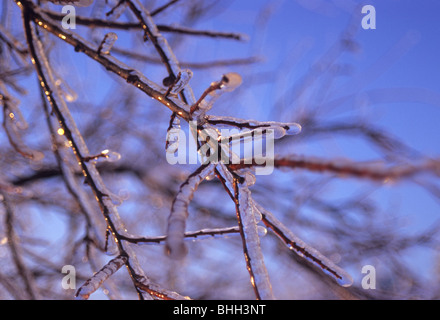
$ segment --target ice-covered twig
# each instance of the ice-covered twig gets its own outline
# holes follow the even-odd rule
[[[141,24],[144,34],[144,40],[149,39],[154,46],[162,61],[166,67],[169,75],[177,78],[177,76],[181,70],[177,59],[167,41],[160,33],[150,14],[139,0],[126,0],[129,7]],[[182,97],[185,103],[191,103],[194,99],[192,91],[190,87],[182,91]]]
[[[151,12],[151,16],[154,16],[162,12],[180,0],[172,0],[155,9]]]
[[[85,7],[90,6],[93,2],[95,0],[43,0],[43,2],[51,2],[55,4],[64,5],[73,5],[81,7]]]
[[[186,220],[188,216],[188,206],[193,197],[195,191],[203,180],[213,172],[213,165],[203,165],[193,172],[181,186],[173,202],[170,215],[168,219],[167,236],[166,246],[169,253],[172,258],[179,259],[183,258],[187,251],[183,241],[185,232]]]
[[[27,128],[27,123],[22,114],[18,106],[18,100],[11,97],[2,82],[0,80],[0,102],[3,106],[3,126],[7,135],[9,142],[14,149],[20,154],[24,157],[36,161],[41,160],[44,156],[42,152],[34,150],[29,147],[24,143],[20,132]]]
[[[337,265],[314,248],[308,245],[294,234],[294,233],[283,224],[269,211],[265,209],[255,201],[252,199],[252,206],[261,213],[263,223],[275,233],[288,247],[291,250],[303,258],[311,262],[316,266],[317,266],[327,274],[334,278],[339,284],[345,287],[351,286],[353,281],[350,275],[339,267]]]
[[[191,106],[190,112],[191,114],[195,113],[199,119],[205,115],[207,111],[211,109],[216,100],[225,92],[230,92],[236,89],[242,83],[242,79],[240,75],[236,73],[233,72],[226,74],[218,81],[211,83],[209,87],[205,90],[198,100]]]
[[[102,249],[105,242],[103,237],[101,231],[105,229],[103,225],[103,221],[99,219],[93,208],[85,191],[80,185],[72,167],[67,163],[66,158],[68,160],[67,149],[64,145],[65,140],[60,136],[51,120],[50,115],[49,105],[46,99],[45,94],[41,88],[42,94],[42,101],[48,127],[51,134],[52,145],[52,149],[64,180],[67,189],[75,200],[76,200],[86,220],[88,229],[91,233],[86,236],[97,240],[96,246]]]
[[[154,299],[165,300],[191,300],[189,296],[184,296],[178,293],[173,291],[167,290],[156,284],[151,282],[147,282],[142,278],[138,278],[136,284],[137,288],[142,291],[146,293]]]
[[[163,32],[170,32],[189,35],[202,36],[214,38],[219,38],[232,39],[242,41],[246,41],[248,38],[248,36],[244,34],[229,32],[212,31],[206,30],[196,30],[189,28],[181,26],[173,25],[168,26],[166,25],[158,25],[159,30]]]
[[[185,232],[184,236],[184,240],[188,240],[192,241],[202,239],[216,238],[220,238],[225,235],[238,234],[240,229],[237,227],[227,227],[225,228],[209,228],[197,230],[198,231]],[[141,244],[161,244],[166,242],[167,236],[163,235],[164,236],[148,237],[139,237],[135,238],[129,237],[120,237],[124,240],[132,243]]]
[[[205,120],[209,123],[213,125],[220,125],[225,126],[236,127],[240,129],[246,128],[247,129],[266,128],[270,128],[279,127],[285,130],[285,135],[293,135],[301,133],[302,128],[300,124],[293,122],[286,122],[266,121],[248,120],[232,117],[224,116],[206,115]]]
[[[23,9],[23,17],[26,37],[30,53],[38,75],[40,84],[53,113],[57,118],[65,136],[68,140],[70,146],[74,153],[85,178],[86,183],[90,186],[99,205],[108,227],[111,231],[120,254],[125,256],[130,257],[130,262],[127,266],[133,281],[135,277],[141,276],[145,277],[144,273],[138,262],[134,253],[128,244],[126,245],[121,242],[118,235],[125,232],[125,228],[120,218],[116,207],[106,194],[108,193],[107,189],[94,163],[89,163],[83,160],[89,153],[83,138],[76,125],[65,102],[60,95],[58,91],[53,89],[55,87],[53,77],[52,69],[48,61],[42,45],[38,38],[34,35],[35,31],[31,25],[29,7],[32,2],[25,2]]]
[[[109,261],[102,269],[97,272],[82,285],[76,292],[75,296],[80,299],[87,300],[91,294],[95,292],[103,283],[105,281],[111,276],[119,270],[127,261],[127,256],[120,255],[115,258]]]
[[[7,45],[10,48],[14,50],[19,53],[19,55],[23,57],[27,55],[28,54],[28,50],[23,46],[21,42],[20,42],[2,25],[0,25],[0,39],[4,41]]]
[[[243,248],[246,264],[250,275],[251,283],[254,289],[257,299],[274,299],[272,288],[269,277],[268,272],[264,263],[264,258],[261,250],[260,241],[257,224],[255,216],[252,197],[245,181],[241,183],[236,179],[234,179],[234,195],[236,208],[236,212],[243,243]]]

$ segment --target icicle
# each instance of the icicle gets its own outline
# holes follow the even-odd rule
[[[113,32],[109,32],[111,33],[107,33],[101,43],[98,49],[98,53],[103,55],[107,55],[110,54],[110,51],[114,44],[118,38],[117,34]]]
[[[177,259],[183,258],[186,254],[187,250],[183,242],[185,232],[186,220],[188,216],[188,207],[198,186],[206,177],[210,175],[213,169],[213,165],[208,165],[200,167],[188,177],[188,178],[180,187],[179,191],[174,199],[172,206],[170,215],[168,219],[167,238],[167,242],[166,244],[167,250],[172,258]]]
[[[96,291],[102,284],[105,281],[112,275],[118,271],[127,261],[127,257],[121,255],[111,260],[100,270],[96,273],[83,284],[78,290],[75,295],[79,299],[84,299],[84,300],[88,299],[90,295]]]
[[[321,253],[319,251],[305,243],[286,227],[270,212],[254,201],[253,202],[254,206],[263,214],[263,219],[268,227],[272,229],[283,242],[285,242],[289,249],[290,249],[301,257],[306,259],[317,266],[327,274],[334,278],[341,286],[348,287],[352,285],[353,281],[350,275]]]

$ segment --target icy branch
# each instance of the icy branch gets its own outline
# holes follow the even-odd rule
[[[264,262],[264,258],[261,250],[260,241],[257,224],[253,207],[251,193],[248,188],[246,182],[240,183],[235,178],[234,183],[234,193],[236,205],[236,211],[243,242],[243,247],[247,268],[249,272],[252,286],[253,286],[257,299],[274,299],[272,288],[267,270]]]
[[[291,250],[303,258],[311,262],[316,266],[317,266],[327,274],[334,278],[340,285],[347,287],[353,283],[351,276],[322,254],[319,251],[305,243],[300,239],[282,223],[270,212],[253,200],[253,207],[261,213],[263,223],[275,233],[288,247]]]
[[[236,73],[232,72],[223,76],[221,80],[214,82],[205,90],[201,96],[191,107],[190,112],[191,114],[195,113],[198,118],[202,118],[206,113],[207,111],[211,109],[216,100],[225,92],[230,92],[236,89],[242,83],[242,79],[240,75]]]
[[[90,295],[96,291],[103,283],[105,281],[112,275],[118,271],[127,261],[127,257],[121,255],[111,260],[100,270],[96,273],[83,284],[78,290],[75,295],[77,297],[84,300],[88,299]]]
[[[99,55],[97,46],[85,40],[75,33],[61,28],[38,7],[31,2],[27,1],[22,1],[21,3],[29,16],[38,26],[53,34],[74,47],[76,51],[84,53],[102,65],[109,71],[114,73],[149,96],[163,104],[178,115],[178,116],[187,120],[190,118],[186,104],[176,98],[164,96],[165,90],[160,86],[148,79],[139,72],[127,66],[123,63],[110,55]],[[192,97],[190,92],[187,98]]]
[[[225,235],[232,235],[240,233],[238,227],[229,227],[225,228],[207,228],[189,232],[185,232],[184,236],[184,240],[188,240],[192,241],[205,239],[216,238],[220,238],[225,237]],[[145,244],[161,244],[166,242],[167,236],[163,236],[149,237],[140,237],[136,238],[122,237],[121,238],[126,241],[142,245]]]
[[[187,250],[183,242],[185,232],[186,220],[188,216],[188,206],[193,197],[194,193],[202,181],[211,174],[213,169],[212,165],[203,165],[197,169],[194,173],[190,175],[187,179],[181,186],[173,202],[170,215],[168,219],[167,238],[166,246],[169,253],[172,258],[179,259],[183,258],[187,251]]]

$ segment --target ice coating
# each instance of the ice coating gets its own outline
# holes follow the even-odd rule
[[[193,75],[193,73],[192,71],[188,69],[184,69],[179,73],[178,80],[174,85],[171,91],[173,93],[177,94],[179,93],[187,86]]]
[[[108,55],[114,44],[118,38],[117,34],[113,32],[110,32],[105,35],[103,40],[100,45],[98,51],[101,54]]]
[[[273,126],[275,127],[271,127],[268,129],[272,131],[273,133],[274,139],[279,139],[285,136],[286,135],[286,131],[283,127]]]
[[[352,277],[345,271],[336,265],[336,264],[314,248],[305,243],[286,227],[269,211],[265,209],[255,201],[253,201],[254,206],[262,213],[264,223],[275,232],[278,237],[288,246],[288,248],[303,258],[308,260],[318,267],[324,272],[336,280],[341,286],[348,287],[352,285],[353,281]]]
[[[188,206],[193,197],[194,193],[202,181],[211,174],[213,169],[212,165],[207,165],[201,167],[195,172],[189,176],[185,182],[181,186],[173,202],[170,215],[168,219],[167,238],[166,246],[170,256],[175,259],[181,259],[186,255],[187,251],[186,247],[184,244],[184,237],[186,224],[186,220],[188,216]]]
[[[106,149],[102,151],[101,154],[105,156],[101,157],[103,159],[109,162],[115,162],[121,159],[121,154],[115,151],[111,151],[111,150]]]
[[[215,82],[211,83],[210,87],[206,90],[200,99],[201,99],[198,104],[195,113],[200,119],[212,108],[214,104],[221,95],[226,92],[230,92],[234,90],[241,85],[242,81],[241,76],[237,73],[232,72],[224,75],[223,76],[220,81]]]
[[[247,255],[246,259],[251,269],[249,271],[251,275],[251,282],[256,289],[260,298],[263,299],[274,299],[271,285],[261,249],[258,228],[254,213],[254,207],[252,203],[251,193],[245,183],[239,185],[239,197],[238,195],[240,215],[242,223],[243,232],[245,239],[245,255]]]
[[[60,92],[60,93],[64,98],[67,102],[73,102],[77,100],[78,96],[78,94],[71,88],[68,85],[62,78],[60,78],[55,81],[55,84]]]
[[[79,299],[88,299],[90,295],[98,289],[102,284],[106,280],[112,275],[120,269],[127,261],[127,257],[123,256],[119,256],[109,261],[101,270],[96,273],[83,284],[78,290],[75,296]]]
[[[160,47],[160,50],[166,57],[167,62],[174,75],[178,75],[181,70],[179,63],[174,53],[167,40],[162,36],[152,18],[150,14],[146,9],[144,5],[138,0],[131,0],[130,5],[134,6],[141,16],[141,23],[144,24],[143,29],[150,33],[151,37],[155,38],[157,42],[157,46]],[[190,86],[186,86],[182,91],[183,96],[184,96],[187,103],[190,104],[196,103],[195,102],[194,94]]]
[[[223,76],[221,80],[222,83],[221,90],[228,92],[230,92],[234,90],[239,86],[242,84],[242,78],[239,74],[234,72],[231,72],[224,75]]]
[[[251,119],[247,120],[228,116],[219,116],[209,115],[205,118],[208,122],[221,124],[229,126],[233,126],[242,128],[243,127],[250,129],[254,129],[258,128],[262,129],[267,128],[274,129],[278,127],[284,129],[284,135],[295,135],[300,133],[302,129],[301,125],[297,123],[293,122],[285,123],[286,122],[266,121],[259,121]],[[283,135],[283,131],[279,130],[275,135],[280,137]]]
[[[24,142],[21,135],[22,131],[28,128],[28,125],[19,108],[19,101],[9,95],[7,89],[0,80],[0,105],[3,105],[3,125],[9,141],[16,151],[26,158],[36,161],[40,161],[44,158],[44,154],[42,152],[29,148]]]

